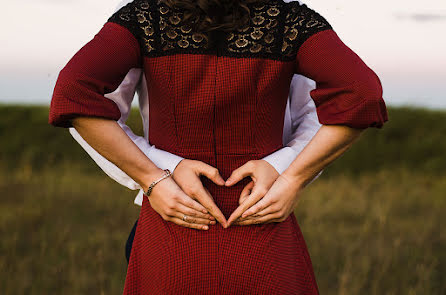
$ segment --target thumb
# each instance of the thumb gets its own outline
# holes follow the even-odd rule
[[[246,162],[245,164],[238,168],[232,171],[231,175],[230,176],[226,181],[225,184],[226,186],[230,186],[238,182],[244,178],[248,176],[252,175],[252,172],[249,164],[248,166]]]
[[[199,174],[202,175],[206,176],[207,178],[211,180],[215,183],[219,185],[224,185],[225,183],[224,179],[223,179],[218,170],[218,169],[203,162],[200,162],[198,169]]]

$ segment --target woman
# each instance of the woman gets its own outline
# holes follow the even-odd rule
[[[363,61],[340,40],[326,19],[302,3],[277,0],[191,1],[136,0],[121,9],[111,17],[98,34],[75,55],[60,73],[51,103],[49,123],[62,127],[74,127],[89,144],[141,185],[147,196],[143,200],[125,283],[124,294],[319,294],[310,257],[293,211],[304,188],[320,171],[349,148],[367,127],[381,128],[388,119],[379,78]],[[103,95],[116,89],[128,70],[135,67],[143,68],[148,87],[150,110],[149,141],[160,148],[185,158],[203,183],[202,187],[180,188],[170,174],[159,168],[142,153],[115,121],[120,118],[119,107]],[[283,120],[291,78],[297,73],[316,81],[317,88],[309,92],[315,103],[322,126],[310,142],[283,173],[270,173],[261,158],[283,147],[282,140]],[[191,177],[185,173],[175,178]]]

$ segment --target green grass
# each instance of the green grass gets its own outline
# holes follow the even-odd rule
[[[446,231],[442,229],[446,207],[446,158],[444,154],[446,147],[446,112],[407,108],[389,108],[389,120],[382,130],[369,129],[355,145],[325,170],[321,177],[306,189],[295,212],[308,245],[321,294],[446,294]],[[129,232],[139,212],[139,207],[131,205],[136,192],[127,190],[106,176],[71,137],[67,130],[47,125],[48,107],[23,107],[0,105],[0,236],[0,294],[121,294],[125,278],[126,267],[124,245]],[[137,110],[133,110],[129,125],[140,134],[142,133]]]

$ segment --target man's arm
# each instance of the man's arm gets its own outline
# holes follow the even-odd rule
[[[310,91],[315,88],[315,82],[301,75],[295,74],[291,82],[289,96],[286,109],[283,133],[283,139],[284,147],[273,153],[263,158],[269,163],[281,174],[287,169],[299,154],[312,139],[322,125],[319,123],[315,105],[310,95]],[[312,181],[316,179],[322,174],[321,170]]]
[[[120,119],[117,121],[119,125],[144,154],[161,169],[169,169],[172,173],[178,164],[183,158],[174,154],[158,149],[148,141],[148,100],[144,77],[142,77],[142,69],[135,68],[130,70],[120,85],[115,91],[104,96],[114,101],[119,108],[121,115]],[[132,190],[140,190],[135,199],[135,204],[141,205],[143,192],[140,185],[114,164],[108,160],[99,153],[86,142],[75,128],[71,127],[69,131],[72,136],[106,174],[111,178],[120,184]],[[138,91],[140,107],[140,111],[144,127],[145,138],[134,134],[130,127],[125,124],[131,110],[131,105],[136,91]]]

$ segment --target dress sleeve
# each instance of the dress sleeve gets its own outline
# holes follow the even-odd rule
[[[53,92],[49,114],[49,124],[65,128],[72,127],[71,119],[80,116],[93,116],[119,120],[121,113],[115,102],[103,95],[113,92],[120,84],[131,68],[141,68],[142,60],[140,46],[132,25],[132,16],[128,14],[128,26],[123,22],[118,23],[116,20],[117,16],[122,16],[122,12],[129,9],[129,5],[117,12],[108,20],[97,34],[74,55],[60,72]]]
[[[309,93],[315,103],[319,122],[326,125],[337,124],[361,129],[371,127],[381,128],[388,119],[386,105],[383,99],[383,90],[380,80],[374,71],[367,66],[359,56],[343,43],[326,19],[303,3],[300,7],[301,18],[298,23],[300,33],[295,41],[298,46],[295,62],[295,73],[303,75],[315,81],[317,86]]]

